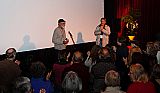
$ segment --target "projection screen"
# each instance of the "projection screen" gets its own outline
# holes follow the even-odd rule
[[[104,13],[104,0],[0,0],[0,39],[1,43],[0,52],[1,54],[5,53],[6,49],[10,47],[15,47],[18,52],[34,50],[46,48],[54,47],[54,44],[52,42],[52,37],[54,30],[57,26],[57,21],[60,17],[67,21],[66,22],[66,33],[67,37],[70,40],[69,45],[73,44],[68,32],[69,31],[72,33],[74,41],[75,41],[77,45],[79,43],[83,43],[95,41],[94,31],[96,27],[99,23],[100,18],[103,17]]]

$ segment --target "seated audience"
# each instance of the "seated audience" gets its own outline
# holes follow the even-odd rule
[[[127,93],[156,93],[155,87],[154,86],[152,82],[150,82],[147,74],[144,70],[143,66],[139,64],[134,64],[130,66],[130,70],[129,75],[133,83],[130,85],[127,91]]]
[[[65,52],[61,57],[60,60],[61,61],[59,61],[54,64],[53,65],[53,70],[54,80],[53,80],[55,87],[54,85],[55,89],[54,91],[57,93],[59,93],[61,90],[61,86],[62,80],[61,82],[62,78],[62,74],[65,68],[70,66],[72,64],[68,62],[68,58],[70,54],[70,52],[67,57]]]
[[[156,49],[155,48],[154,42],[147,42],[146,47],[146,54],[148,54],[150,56],[156,57],[157,53]]]
[[[14,81],[13,86],[12,93],[33,93],[32,87],[31,86],[30,79],[26,77],[19,77]]]
[[[155,47],[154,42],[147,42],[146,49],[146,55],[147,53],[146,58],[146,62],[150,65],[148,67],[149,71],[149,75],[150,74],[154,65],[157,64],[157,56],[156,58],[157,53],[157,49]]]
[[[62,86],[64,93],[79,93],[82,89],[82,82],[80,78],[78,76],[76,72],[70,71],[66,74],[66,75],[62,83]]]
[[[120,78],[119,73],[113,70],[111,70],[107,72],[105,76],[105,83],[107,87],[106,88],[104,92],[101,93],[126,93],[120,90]]]
[[[89,72],[91,72],[91,69],[93,65],[95,65],[98,58],[98,53],[100,50],[100,46],[98,45],[96,45],[92,47],[91,51],[88,51],[87,54],[88,56],[84,63],[85,63],[85,66],[89,67]]]
[[[145,71],[149,72],[149,63],[144,60],[145,58],[145,56],[139,52],[135,52],[133,53],[131,58],[132,58],[131,64],[135,64],[138,63],[142,65],[144,67]]]
[[[117,45],[116,56],[116,60],[115,65],[117,69],[118,73],[119,72],[121,79],[120,77],[121,83],[120,81],[121,84],[120,85],[122,90],[125,91],[127,90],[129,83],[130,85],[130,80],[128,74],[128,68],[127,67],[128,61],[123,62],[125,61],[123,60],[128,60],[128,58],[127,58],[129,54],[129,50],[126,43],[126,38],[122,37],[119,37],[117,41]]]
[[[137,53],[142,54],[142,52],[139,46],[135,45],[136,44],[131,44],[131,48],[129,50],[128,60],[128,64],[134,64],[133,60],[132,62],[132,57],[134,53]],[[138,60],[137,59],[137,61],[138,61]]]
[[[105,47],[101,49],[99,54],[99,58],[95,65],[92,67],[91,72],[90,80],[91,86],[90,85],[91,90],[90,88],[91,93],[98,93],[105,88],[105,82],[104,84],[105,76],[106,72],[110,70],[116,69],[112,61],[111,57],[107,48]]]
[[[47,76],[44,76],[46,69],[45,65],[41,62],[37,61],[38,62],[33,62],[31,65],[30,70],[32,75],[31,82],[32,88],[34,89],[34,93],[39,93],[41,89],[45,89],[46,93],[53,93],[53,83],[52,85],[50,80],[49,80],[51,73],[52,72],[48,72]]]
[[[4,91],[6,93],[10,93],[10,90],[12,81],[21,75],[21,71],[19,65],[18,66],[19,62],[20,61],[15,61],[16,55],[16,50],[13,48],[9,48],[8,50],[7,48],[6,55],[6,59],[1,61],[0,64],[0,89]]]
[[[124,57],[125,58],[128,57],[129,53],[129,49],[127,47],[126,43],[126,39],[123,37],[119,37],[117,41],[117,47],[116,54],[116,58],[118,61],[122,61]]]
[[[70,71],[73,71],[77,73],[79,78],[81,78],[82,82],[82,93],[88,93],[89,85],[89,71],[87,67],[83,64],[83,56],[81,52],[79,51],[75,51],[77,52],[74,52],[72,59],[72,63],[71,61],[72,65],[71,66],[64,69],[63,75],[64,77],[66,73]]]
[[[156,89],[157,93],[160,93],[160,64],[155,64],[152,71],[151,76],[151,80],[154,85]]]
[[[114,64],[114,61],[113,63],[112,59],[109,48],[107,47],[102,47],[104,48],[100,49],[98,56],[98,61],[100,61],[103,62],[101,61],[108,63]]]

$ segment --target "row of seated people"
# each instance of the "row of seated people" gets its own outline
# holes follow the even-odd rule
[[[149,53],[145,53],[148,55],[144,57],[144,53],[139,48],[134,46],[132,49],[128,49],[121,39],[118,43],[119,47],[114,52],[114,47],[108,47],[101,48],[98,46],[94,46],[90,52],[86,52],[88,56],[86,60],[83,60],[83,56],[81,52],[78,51],[74,52],[71,63],[67,61],[67,56],[62,57],[57,63],[53,64],[52,70],[47,70],[45,66],[42,62],[32,62],[30,68],[30,72],[31,76],[30,79],[30,83],[32,88],[28,88],[30,86],[24,86],[17,87],[24,83],[20,78],[21,83],[13,82],[15,80],[21,75],[21,71],[19,66],[17,66],[21,63],[17,60],[15,60],[16,52],[15,48],[11,48],[6,51],[7,59],[0,62],[0,71],[1,75],[0,80],[0,90],[4,92],[1,93],[11,93],[13,92],[10,90],[17,91],[12,93],[98,93],[102,92],[107,93],[121,93],[125,92],[130,93],[159,93],[160,89],[160,80],[159,82],[160,76],[160,65],[155,61],[155,57],[152,55],[148,62],[146,59],[150,57]],[[30,91],[26,92],[27,87]],[[148,49],[146,52],[150,51]]]

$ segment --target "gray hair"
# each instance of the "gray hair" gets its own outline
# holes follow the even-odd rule
[[[30,93],[31,89],[32,91],[31,86],[30,79],[27,77],[19,77],[14,81],[13,86],[13,93]]]
[[[66,93],[77,93],[82,90],[82,82],[80,78],[78,77],[77,73],[73,71],[69,71],[66,75],[62,83],[62,87]]]
[[[115,87],[120,85],[120,78],[119,73],[113,70],[111,70],[107,72],[105,76],[105,82],[108,88],[110,86]]]

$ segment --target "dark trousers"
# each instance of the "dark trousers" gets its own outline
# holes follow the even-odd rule
[[[64,50],[55,50],[56,52],[55,56],[56,60],[56,62],[57,62],[61,61],[59,60],[65,57],[66,55],[66,49],[62,49]]]

